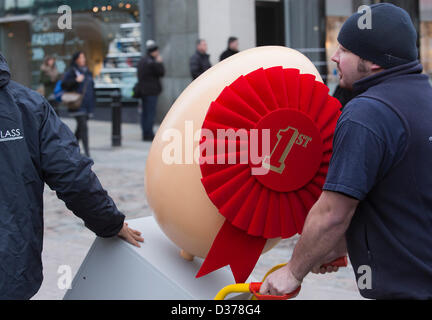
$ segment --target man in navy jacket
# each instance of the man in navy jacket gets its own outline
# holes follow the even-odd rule
[[[45,182],[52,189],[56,191],[58,196],[74,214],[83,219],[87,227],[101,237],[113,237],[118,235],[133,244],[139,246],[138,241],[143,242],[139,232],[130,229],[124,222],[125,217],[117,208],[113,201],[102,187],[98,179],[91,169],[93,162],[80,154],[79,146],[72,132],[63,124],[47,101],[40,95],[10,80],[10,71],[4,58],[0,54],[0,242],[0,299],[29,299],[38,292],[43,279],[41,255],[43,242],[43,192]]]
[[[417,33],[407,12],[396,6],[386,3],[371,6],[372,29],[362,28],[363,15],[358,13],[349,18],[342,28],[338,38],[340,46],[332,59],[338,65],[341,87],[354,90],[357,96],[345,107],[337,125],[334,140],[334,150],[323,194],[309,214],[301,237],[287,266],[270,276],[262,288],[262,293],[282,294],[295,291],[309,271],[326,273],[338,270],[330,267],[326,269],[318,267],[343,255],[348,251],[362,296],[371,299],[432,299],[432,176],[431,172],[432,156],[432,89],[427,75],[422,74],[423,69],[418,60]]]

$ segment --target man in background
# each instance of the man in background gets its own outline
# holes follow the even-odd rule
[[[198,39],[196,45],[196,51],[194,55],[190,58],[190,70],[193,80],[197,79],[199,76],[212,67],[211,63],[210,62],[210,55],[206,53],[208,49],[207,42],[203,39]]]
[[[228,46],[227,50],[222,53],[220,57],[220,61],[222,61],[238,53],[239,53],[239,42],[238,38],[234,37],[230,37],[228,40]]]

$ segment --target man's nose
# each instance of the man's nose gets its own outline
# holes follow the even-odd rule
[[[335,52],[331,58],[332,61],[338,64],[339,64],[339,50]]]

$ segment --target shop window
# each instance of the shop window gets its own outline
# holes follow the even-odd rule
[[[51,13],[38,15],[31,23],[31,38],[30,42],[32,78],[31,83],[33,88],[39,87],[40,69],[44,57],[48,55],[56,57],[58,70],[63,73],[68,69],[72,55],[77,51],[84,51],[87,57],[89,67],[94,75],[95,81],[97,100],[99,106],[109,106],[107,97],[114,90],[119,90],[122,95],[122,99],[125,104],[130,103],[137,104],[132,97],[132,89],[137,80],[137,72],[136,68],[141,56],[141,40],[138,5],[136,0],[127,2],[115,1],[96,1],[90,1],[85,4],[86,8],[81,8],[84,4],[80,2],[81,7],[72,6],[72,30],[62,30],[58,28],[59,15],[56,11],[57,7],[47,2],[37,9]]]

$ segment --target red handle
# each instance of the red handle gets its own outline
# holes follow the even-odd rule
[[[259,293],[260,290],[263,283],[251,283],[250,286],[250,292],[259,300],[287,300],[295,298],[299,293],[301,290],[301,286],[291,293],[287,294],[283,296],[263,295]]]
[[[250,286],[250,292],[259,300],[287,300],[295,298],[299,293],[301,290],[301,286],[294,291],[290,293],[283,296],[263,295],[259,293],[260,290],[263,283],[251,283]],[[333,267],[347,267],[348,265],[348,260],[346,256],[337,259],[330,263],[326,264],[323,265],[322,268]]]
[[[348,260],[346,256],[342,257],[341,257],[330,263],[324,265],[320,267],[322,268],[333,267],[347,267],[348,265]]]

